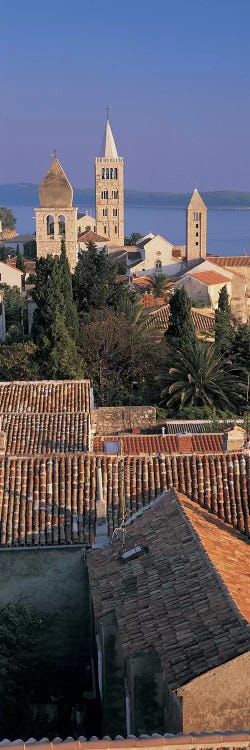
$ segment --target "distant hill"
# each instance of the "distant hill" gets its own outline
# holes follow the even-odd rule
[[[191,196],[189,193],[148,192],[129,190],[125,190],[125,204],[129,207],[147,207],[185,208]],[[30,206],[35,207],[39,205],[38,194],[38,185],[30,183],[18,183],[14,184],[0,185],[0,206]],[[210,191],[201,194],[208,208],[219,209],[250,209],[250,192],[230,191]],[[76,188],[74,191],[74,204],[80,207],[94,207],[94,189],[82,189]]]

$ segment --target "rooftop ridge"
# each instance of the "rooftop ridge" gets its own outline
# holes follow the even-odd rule
[[[218,748],[231,747],[246,750],[250,747],[250,731],[237,731],[184,734],[180,733],[176,734],[166,733],[162,735],[155,733],[151,735],[143,734],[136,736],[130,733],[126,738],[121,735],[116,735],[113,739],[106,735],[101,738],[93,736],[89,739],[81,735],[76,739],[69,737],[62,739],[56,736],[51,742],[48,738],[44,737],[39,740],[30,737],[25,742],[21,739],[16,739],[11,741],[6,738],[0,742],[0,747],[4,750],[4,748],[17,747],[23,750],[27,747],[42,745],[45,750],[51,750],[59,744],[65,746],[66,750],[78,750],[86,743],[94,750],[98,746],[106,750],[113,746],[118,749],[123,747],[127,750],[135,750],[135,746],[143,750],[144,747],[151,748],[162,747],[177,748],[181,745],[185,746],[186,750],[211,747]]]

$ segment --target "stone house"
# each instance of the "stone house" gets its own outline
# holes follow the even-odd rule
[[[107,238],[103,237],[92,230],[87,230],[80,234],[79,234],[77,242],[78,242],[78,252],[82,250],[84,251],[87,250],[88,243],[91,242],[95,244],[96,248],[100,250],[105,249],[105,251],[108,255],[109,243]]]
[[[118,528],[111,545],[91,551],[87,557],[91,592],[95,617],[99,667],[98,676],[103,708],[103,731],[113,735],[119,731],[136,734],[158,732],[199,731],[248,729],[250,717],[249,697],[250,631],[249,583],[250,563],[246,541],[236,533],[232,533],[225,523],[215,518],[181,494],[171,490],[166,494],[152,502],[141,511],[134,513],[126,523],[124,532]],[[201,708],[197,713],[197,693]]]
[[[160,235],[149,233],[139,240],[136,245],[136,251],[128,252],[128,269],[133,275],[140,276],[145,274],[150,275],[161,273],[172,275],[177,274],[182,268],[182,260],[173,256],[173,251],[174,247],[170,242]]]
[[[96,221],[95,217],[87,213],[83,213],[85,214],[78,214],[77,223],[77,236],[78,236],[88,231],[96,232]]]
[[[11,287],[17,287],[21,292],[23,289],[23,272],[16,268],[6,263],[0,261],[0,284],[6,284]]]

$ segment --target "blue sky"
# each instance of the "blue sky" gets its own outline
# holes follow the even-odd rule
[[[91,187],[94,183],[93,160],[99,151],[104,129],[106,104],[110,104],[110,118],[119,154],[125,157],[126,186],[131,189],[171,191],[191,191],[195,185],[201,190],[220,189],[250,190],[250,48],[249,44],[250,0],[118,0],[74,0],[70,2],[25,0],[10,0],[1,4],[0,80],[0,184],[8,182],[38,182],[49,167],[51,151],[56,147],[60,159],[74,186]]]

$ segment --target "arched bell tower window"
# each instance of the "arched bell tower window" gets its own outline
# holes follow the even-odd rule
[[[58,219],[58,234],[62,237],[64,238],[65,236],[65,217],[62,215],[60,215]]]
[[[46,218],[47,232],[47,236],[51,238],[49,239],[54,239],[54,218],[52,215],[48,215]]]

